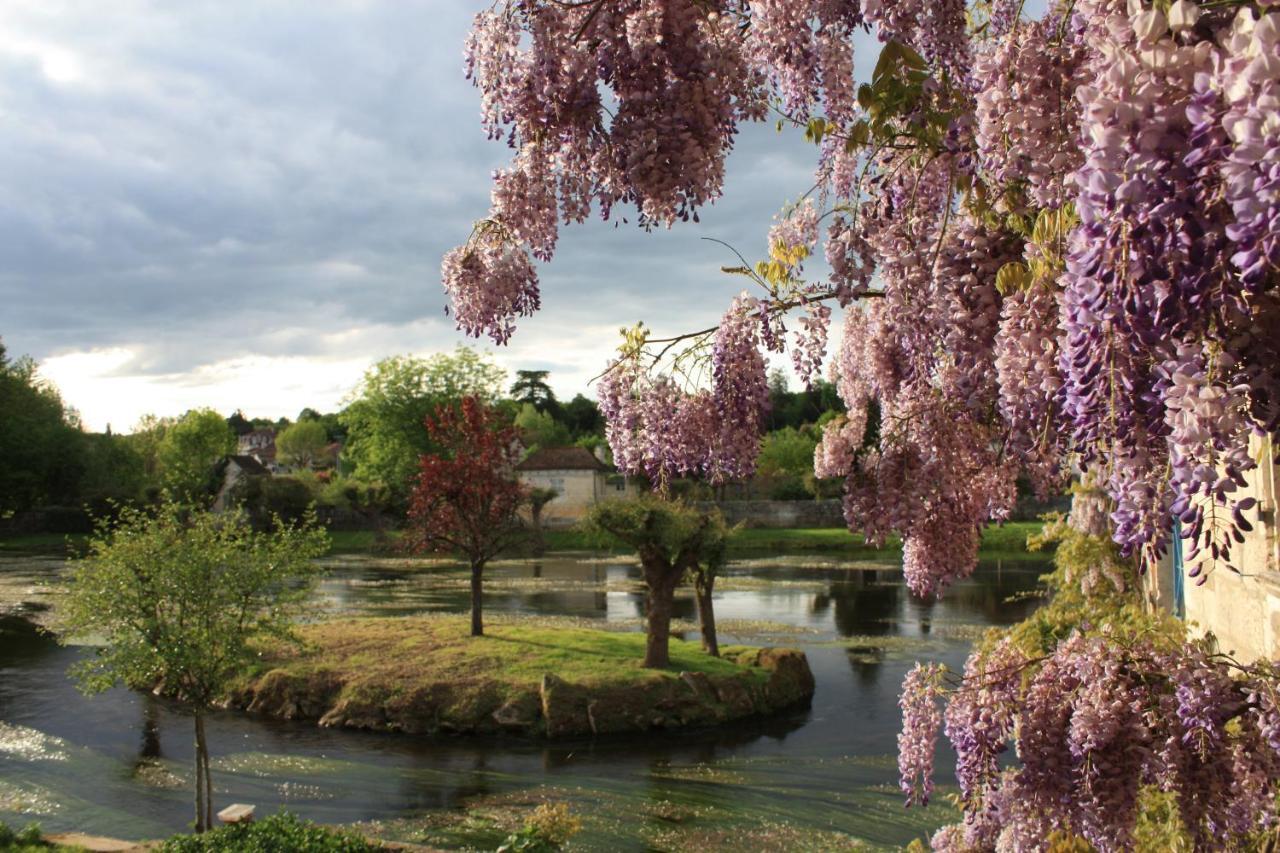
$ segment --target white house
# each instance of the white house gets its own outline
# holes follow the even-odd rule
[[[227,508],[229,496],[236,485],[245,477],[259,475],[267,475],[271,473],[255,456],[243,455],[232,455],[227,457],[223,475],[223,481],[212,506],[213,512],[221,512]]]
[[[515,467],[521,481],[532,487],[550,489],[558,493],[557,497],[546,504],[542,511],[543,522],[549,526],[568,525],[582,518],[588,509],[603,501],[639,495],[639,484],[616,473],[587,449],[580,447],[539,448]]]

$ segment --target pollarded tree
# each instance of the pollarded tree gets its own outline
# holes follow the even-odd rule
[[[319,570],[313,559],[328,550],[327,535],[310,519],[299,525],[279,525],[270,532],[255,532],[243,516],[195,511],[170,501],[150,512],[122,507],[116,523],[100,522],[85,558],[76,563],[60,614],[63,638],[100,637],[103,643],[72,671],[86,692],[99,692],[121,683],[137,689],[157,690],[186,704],[194,717],[196,830],[210,829],[213,820],[212,787],[203,715],[225,694],[231,681],[256,659],[255,641],[292,639],[291,622]]]
[[[646,649],[644,666],[660,669],[669,665],[669,641],[675,589],[685,580],[695,581],[704,647],[709,653],[719,655],[711,599],[716,571],[723,562],[727,532],[719,512],[700,512],[680,503],[653,496],[645,496],[634,499],[603,502],[592,508],[584,523],[588,529],[601,532],[636,550],[640,560],[647,593],[646,608]]]
[[[1280,124],[1280,14],[1266,3],[1052,1],[1041,19],[1024,18],[1022,2],[755,0],[507,1],[480,12],[467,45],[467,72],[480,90],[485,127],[513,147],[513,163],[496,174],[490,214],[442,264],[443,279],[463,331],[504,341],[541,302],[533,259],[551,260],[561,224],[634,205],[644,226],[685,221],[722,191],[725,160],[741,123],[779,115],[815,145],[816,185],[778,217],[760,262],[730,269],[758,289],[735,298],[718,326],[660,340],[636,326],[598,389],[616,465],[663,483],[672,476],[742,477],[753,469],[768,386],[761,351],[790,349],[798,373],[811,379],[825,359],[832,304],[847,310],[833,373],[847,416],[828,425],[814,457],[817,476],[843,479],[846,518],[871,544],[901,533],[906,581],[917,594],[936,593],[973,572],[982,525],[1008,517],[1023,473],[1043,492],[1061,488],[1073,463],[1100,472],[1112,506],[1110,534],[1126,559],[1147,567],[1166,551],[1178,515],[1191,558],[1232,569],[1258,509],[1244,479],[1259,463],[1248,442],[1280,429]],[[1128,782],[1149,776],[1140,739],[1114,751],[1105,734],[1134,733],[1118,682],[1087,677],[1094,705],[1077,707],[1070,672],[1128,672],[1124,647],[1095,628],[1065,665],[1047,669],[1038,718],[1021,722],[1060,740],[1020,753],[1027,788],[1089,819],[1077,829],[1100,848],[1122,847],[1134,815]],[[1269,819],[1256,794],[1274,781],[1243,763],[1213,765],[1214,795],[1258,824]],[[1231,690],[1178,692],[1205,755],[1228,753],[1221,734]],[[661,374],[683,341],[708,345],[710,387]],[[1004,820],[1013,839],[1028,827],[978,785],[974,814]],[[872,29],[882,45],[870,80],[855,81],[853,57]],[[1182,817],[1199,836],[1195,783],[1164,778],[1188,798]],[[1103,767],[1112,778],[1081,787],[1052,787],[1083,768]],[[805,262],[821,250],[832,273],[824,282],[806,278]],[[1260,707],[1250,726],[1274,733],[1275,714]],[[1091,790],[1116,796],[1098,809],[1081,799]],[[1083,719],[1065,753],[1062,724]],[[1194,647],[1172,667],[1196,670]],[[961,737],[982,736],[966,722]]]
[[[411,497],[405,541],[407,548],[419,552],[457,552],[467,560],[470,569],[471,635],[483,635],[482,584],[484,566],[493,558],[528,539],[529,532],[519,518],[519,510],[528,499],[528,489],[518,481],[514,469],[522,454],[515,428],[499,426],[492,412],[474,397],[464,397],[460,406],[442,405],[424,422],[434,449],[420,457],[418,476]]]

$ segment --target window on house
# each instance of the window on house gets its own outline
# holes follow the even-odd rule
[[[550,488],[555,490],[563,494],[564,490],[564,478],[552,478],[549,478]]]

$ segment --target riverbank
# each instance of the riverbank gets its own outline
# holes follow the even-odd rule
[[[694,643],[671,639],[671,668],[662,671],[643,669],[644,638],[642,634],[543,626],[527,621],[506,621],[488,625],[485,637],[470,638],[468,619],[455,616],[333,620],[301,627],[303,647],[277,647],[264,651],[261,665],[231,692],[228,706],[281,718],[316,721],[321,726],[412,733],[510,734],[555,738],[707,726],[773,713],[809,702],[815,685],[804,653],[788,649],[725,648],[721,659],[708,656]]]
[[[730,555],[743,556],[773,552],[838,555],[856,559],[883,561],[900,559],[902,542],[894,536],[880,548],[867,548],[861,537],[841,528],[742,528],[731,532],[728,547]],[[983,531],[980,557],[1006,560],[1043,559],[1044,555],[1027,551],[1025,543],[1028,535],[1038,533],[1043,525],[1036,522],[1012,522],[999,526],[990,526]],[[35,534],[0,538],[0,554],[73,554],[82,551],[87,538],[82,535]],[[331,554],[394,553],[398,551],[399,534],[395,531],[330,531]],[[544,530],[543,537],[546,548],[551,551],[588,551],[596,553],[627,553],[626,549],[576,529]]]
[[[841,528],[739,528],[730,534],[728,546],[730,555],[758,555],[765,552],[803,553],[840,555],[870,560],[891,560],[901,557],[901,540],[893,536],[880,548],[867,548],[862,536]],[[1000,526],[990,526],[983,531],[980,552],[982,558],[1043,560],[1043,553],[1029,552],[1026,547],[1027,536],[1040,532],[1043,522],[1010,522]],[[626,548],[575,528],[546,530],[542,534],[548,551],[589,551],[599,553],[628,553]],[[362,553],[396,549],[398,535],[369,531],[335,531],[330,533],[333,553]]]

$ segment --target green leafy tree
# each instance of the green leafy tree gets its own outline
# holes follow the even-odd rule
[[[242,516],[191,511],[175,502],[166,502],[153,513],[125,507],[114,525],[102,521],[90,542],[87,556],[76,563],[61,613],[61,636],[67,640],[89,636],[103,639],[93,655],[71,670],[85,692],[100,692],[121,683],[135,689],[155,689],[186,704],[193,715],[196,744],[195,775],[196,830],[202,831],[212,826],[212,789],[203,716],[215,701],[225,694],[232,680],[256,659],[255,641],[292,639],[291,623],[319,569],[312,560],[327,551],[327,535],[311,521],[295,526],[281,524],[273,532],[255,532]]]
[[[126,436],[108,434],[81,434],[84,457],[84,473],[80,485],[80,495],[82,500],[100,510],[109,502],[122,503],[137,499],[143,492],[146,482],[143,459]]]
[[[571,400],[562,406],[560,419],[568,428],[575,438],[580,438],[588,436],[603,436],[604,424],[604,419],[595,401],[590,399],[579,393]]]
[[[127,442],[142,461],[144,478],[149,485],[158,486],[160,482],[160,448],[166,433],[178,420],[174,418],[160,417],[153,414],[148,414],[141,417],[131,432],[126,437]]]
[[[645,667],[662,668],[669,666],[669,638],[675,588],[685,579],[693,580],[698,596],[698,606],[704,649],[718,655],[712,599],[715,576],[724,561],[728,530],[719,512],[701,512],[683,503],[661,499],[651,495],[633,499],[598,503],[588,514],[584,524],[588,530],[604,534],[635,550],[641,562],[642,572],[647,591]]]
[[[792,499],[808,497],[809,493],[805,485],[807,476],[812,474],[817,439],[813,427],[785,427],[766,434],[763,441],[757,467],[757,478],[773,499]]]
[[[83,442],[73,411],[65,407],[55,387],[39,378],[35,362],[28,357],[10,360],[0,342],[0,511],[25,509],[52,504],[67,504],[76,501],[83,470]]]
[[[497,400],[505,381],[505,372],[488,358],[467,347],[459,347],[451,354],[441,353],[429,357],[397,356],[379,361],[368,370],[339,419],[348,432],[344,456],[353,466],[353,476],[368,482],[382,483],[394,493],[404,496],[412,486],[420,457],[433,449],[423,421],[441,404],[457,404],[464,396],[472,396],[487,404]]]
[[[517,377],[510,389],[510,395],[518,403],[531,405],[539,411],[555,416],[559,415],[560,407],[553,391],[545,381],[550,372],[546,370],[520,370],[515,372]]]
[[[567,428],[555,420],[550,413],[538,411],[532,404],[525,403],[513,422],[518,431],[526,448],[567,446],[571,443],[571,437]]]
[[[241,410],[236,410],[233,414],[226,419],[228,425],[237,436],[245,435],[254,429],[253,424],[249,419],[245,417]]]
[[[322,460],[329,442],[327,431],[319,420],[302,420],[287,427],[276,436],[277,458],[285,464],[294,467],[309,469]]]
[[[174,496],[182,500],[196,502],[204,500],[213,490],[214,466],[224,457],[234,452],[236,445],[236,438],[231,428],[220,414],[209,408],[190,410],[166,430],[157,451],[162,483]]]

